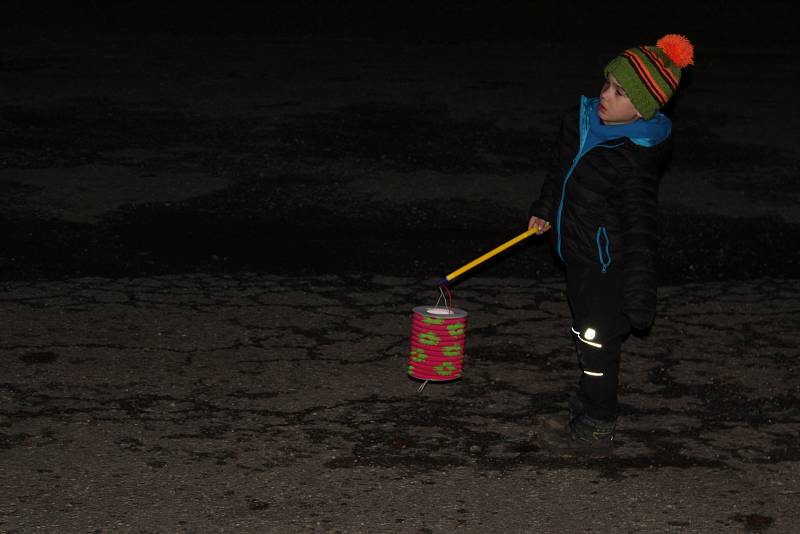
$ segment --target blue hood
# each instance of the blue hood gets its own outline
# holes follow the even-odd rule
[[[640,119],[627,124],[615,125],[604,125],[598,116],[599,97],[589,98],[581,96],[580,128],[583,154],[594,146],[609,140],[627,137],[635,144],[646,147],[651,147],[659,144],[669,137],[671,133],[671,120],[659,111],[651,120]]]

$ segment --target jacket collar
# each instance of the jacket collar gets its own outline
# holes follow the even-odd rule
[[[639,146],[650,147],[660,144],[671,135],[671,120],[665,115],[659,112],[650,120],[639,119],[631,123],[620,125],[604,125],[598,116],[599,97],[589,98],[581,95],[580,129],[582,145],[588,135],[595,145],[611,139],[627,138]]]

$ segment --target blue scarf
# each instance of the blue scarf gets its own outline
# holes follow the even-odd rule
[[[654,146],[664,141],[671,134],[671,120],[659,111],[651,120],[639,119],[630,123],[617,125],[609,125],[603,124],[598,115],[599,98],[583,98],[582,100],[582,107],[588,112],[589,120],[589,127],[584,144],[584,153],[593,147],[609,140],[626,137],[636,144],[647,147]]]

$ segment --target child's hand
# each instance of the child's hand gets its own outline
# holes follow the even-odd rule
[[[546,232],[550,229],[550,223],[546,221],[535,216],[532,216],[529,221],[528,230],[532,229],[532,228],[536,227],[537,231],[536,233],[539,234]]]

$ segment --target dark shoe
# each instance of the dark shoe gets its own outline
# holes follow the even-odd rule
[[[571,419],[568,425],[568,429],[571,440],[580,444],[590,446],[610,446],[614,438],[614,432],[616,424],[614,421],[604,421],[593,418],[584,413]]]
[[[613,450],[613,440],[615,423],[594,419],[584,413],[567,421],[561,419],[560,426],[558,417],[550,417],[543,420],[538,433],[541,446],[555,455],[572,458],[603,458],[609,456]]]

